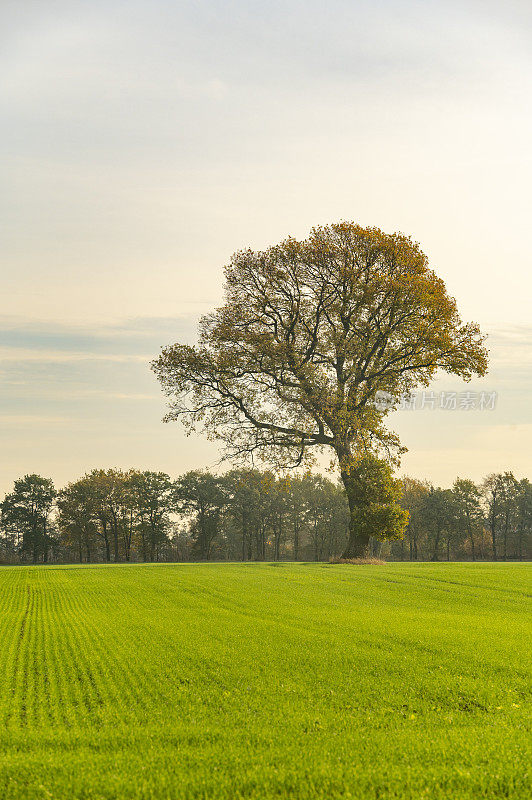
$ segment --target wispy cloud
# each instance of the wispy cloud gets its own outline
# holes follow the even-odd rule
[[[123,363],[132,362],[140,362],[147,363],[150,359],[150,354],[124,354],[108,353],[70,352],[62,351],[42,350],[36,351],[17,347],[13,347],[8,349],[0,348],[0,364],[8,362],[14,362],[18,363],[27,362],[37,362],[60,363],[87,361],[96,361],[119,362]]]
[[[131,405],[156,403],[153,419],[160,420],[164,403],[159,388],[150,370],[150,362],[157,354],[160,347],[173,341],[194,341],[197,319],[192,317],[188,318],[131,319],[113,324],[94,326],[50,323],[12,318],[0,318],[0,402],[4,420],[37,420],[44,410],[48,420],[65,418],[93,419],[99,416],[118,418],[122,412],[129,420]]]
[[[7,357],[8,350],[15,349],[21,353],[25,350],[32,352],[47,351],[53,359],[61,352],[68,352],[77,356],[85,353],[97,356],[101,354],[117,356],[123,354],[143,356],[139,349],[148,353],[157,351],[160,346],[175,339],[190,341],[195,338],[198,316],[192,314],[187,316],[171,317],[141,317],[110,323],[73,324],[56,321],[42,321],[16,316],[0,316],[0,356]]]

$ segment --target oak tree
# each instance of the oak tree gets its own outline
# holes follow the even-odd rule
[[[264,251],[243,250],[235,253],[225,271],[226,291],[224,306],[201,319],[198,346],[175,344],[166,347],[152,366],[171,402],[166,420],[181,419],[190,431],[201,425],[208,435],[225,443],[224,456],[245,460],[256,457],[283,467],[306,464],[318,449],[329,449],[338,467],[348,498],[351,513],[350,534],[344,557],[366,556],[370,537],[392,538],[402,535],[407,519],[397,503],[400,489],[392,478],[389,463],[396,463],[402,449],[397,436],[385,427],[385,416],[396,407],[401,396],[419,386],[427,386],[438,369],[467,379],[487,372],[487,355],[478,325],[461,321],[454,299],[448,295],[444,283],[431,269],[419,245],[401,233],[387,234],[376,228],[343,222],[313,229],[306,240],[290,238]],[[375,402],[384,396],[389,402]]]

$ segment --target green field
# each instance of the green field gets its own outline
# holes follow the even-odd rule
[[[0,573],[1,706],[0,796],[4,798],[173,798],[440,798],[529,798],[530,678],[529,566],[514,564],[391,564],[384,566],[305,564],[191,564],[181,565],[1,568]]]

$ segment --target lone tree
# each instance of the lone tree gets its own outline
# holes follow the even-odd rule
[[[417,386],[426,386],[439,368],[468,380],[487,372],[487,355],[478,325],[461,321],[454,299],[447,294],[443,281],[434,274],[418,244],[400,233],[388,235],[376,228],[343,222],[313,229],[305,241],[290,238],[260,253],[248,249],[235,253],[226,269],[225,305],[200,321],[199,344],[195,347],[175,343],[165,348],[152,366],[170,400],[166,420],[182,419],[190,433],[200,424],[210,437],[225,442],[224,456],[245,460],[255,457],[285,467],[309,463],[317,449],[329,448],[336,462],[348,497],[351,515],[350,532],[344,558],[367,556],[370,537],[400,538],[408,518],[398,505],[399,488],[391,476],[390,464],[396,464],[402,450],[398,438],[384,427],[384,419],[404,395]]]

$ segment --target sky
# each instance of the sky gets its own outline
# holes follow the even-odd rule
[[[39,472],[61,485],[95,467],[162,469],[174,476],[188,469],[216,466],[218,448],[199,434],[187,438],[177,424],[163,425],[165,403],[148,363],[164,344],[194,341],[198,317],[220,303],[223,295],[222,271],[232,252],[248,246],[259,250],[288,236],[305,237],[312,226],[345,219],[411,235],[428,255],[432,267],[446,282],[465,319],[477,321],[488,334],[492,368],[484,379],[465,385],[442,376],[432,388],[438,392],[497,392],[495,409],[400,409],[389,421],[409,449],[400,471],[448,486],[457,475],[480,479],[490,472],[509,469],[532,478],[532,261],[530,239],[532,167],[532,4],[515,0],[423,0],[233,1],[3,0],[0,11],[0,260],[2,299],[0,314],[0,494],[24,473]]]

